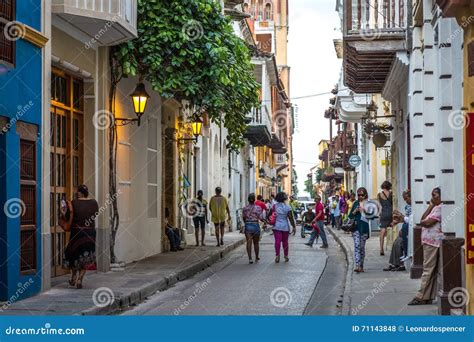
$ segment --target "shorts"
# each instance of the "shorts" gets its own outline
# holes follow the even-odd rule
[[[195,229],[199,229],[200,226],[201,230],[205,230],[206,220],[204,216],[202,217],[194,217],[193,220]]]
[[[260,233],[260,225],[256,222],[245,223],[245,233],[256,235],[259,235]]]

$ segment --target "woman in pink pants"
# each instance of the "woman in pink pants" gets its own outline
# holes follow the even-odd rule
[[[283,245],[285,262],[289,261],[288,253],[289,251],[288,240],[290,232],[290,223],[292,227],[292,234],[295,235],[296,233],[296,225],[291,207],[285,203],[288,199],[287,193],[281,192],[276,195],[275,199],[277,203],[274,205],[273,210],[275,210],[276,216],[276,221],[273,230],[274,235],[275,239],[275,249],[276,255],[275,262],[279,264],[280,258],[280,250],[282,243]]]

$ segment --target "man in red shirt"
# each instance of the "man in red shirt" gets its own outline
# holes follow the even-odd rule
[[[256,202],[255,200],[255,205],[259,206],[264,212],[267,211],[267,207],[263,200],[263,196],[262,195],[258,195],[257,198]]]
[[[317,238],[318,234],[318,232],[322,239],[323,245],[319,248],[328,248],[328,244],[326,235],[324,227],[324,207],[322,203],[321,202],[321,198],[318,194],[315,197],[315,204],[316,202],[315,211],[315,218],[313,221],[319,229],[319,231],[314,229],[312,233],[309,242],[305,245],[312,247],[315,239]]]

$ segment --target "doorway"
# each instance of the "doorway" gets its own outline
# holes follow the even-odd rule
[[[69,238],[69,233],[66,233],[58,223],[60,204],[62,200],[72,200],[77,188],[83,181],[83,81],[59,70],[53,69],[52,76],[50,121],[51,127],[50,134],[50,220],[52,259],[51,271],[52,277],[60,276],[68,272],[63,266],[63,254]]]

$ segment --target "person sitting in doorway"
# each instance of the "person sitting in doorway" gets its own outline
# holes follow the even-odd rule
[[[181,236],[180,232],[178,228],[172,226],[169,222],[170,212],[168,208],[165,208],[165,232],[170,242],[171,249],[169,249],[173,252],[181,251],[184,250],[181,246]]]

